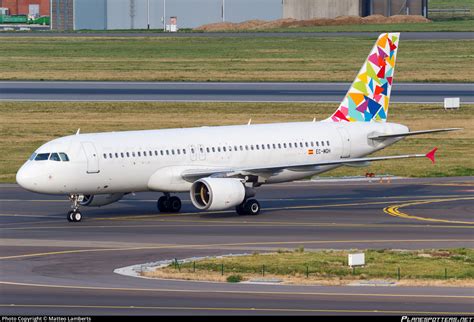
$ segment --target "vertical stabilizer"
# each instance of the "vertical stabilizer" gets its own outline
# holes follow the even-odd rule
[[[327,120],[337,122],[369,122],[374,121],[385,122],[387,118],[390,96],[393,80],[400,33],[385,33],[380,35],[345,97],[334,114]]]

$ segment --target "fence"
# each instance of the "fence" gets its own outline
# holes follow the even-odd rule
[[[430,19],[453,18],[458,18],[471,17],[472,15],[472,11],[468,8],[446,8],[444,9],[429,9],[428,12],[428,16]]]
[[[295,267],[285,267],[267,264],[257,265],[244,269],[223,263],[211,265],[200,265],[199,262],[181,262],[175,259],[170,267],[172,267],[179,273],[193,273],[198,274],[201,272],[211,272],[220,274],[222,276],[236,274],[244,275],[246,274],[254,276],[259,275],[263,277],[267,275],[280,275],[285,276],[289,275],[310,278],[310,277],[325,278],[355,277],[364,278],[385,278],[401,280],[402,279],[439,279],[460,278],[469,277],[464,274],[457,276],[448,272],[448,268],[438,269],[428,274],[418,274],[410,272],[408,273],[404,272],[403,267],[394,266],[386,269],[383,273],[371,272],[370,268],[362,267],[357,267],[331,268],[327,267],[323,268],[319,267],[317,268],[306,265]]]

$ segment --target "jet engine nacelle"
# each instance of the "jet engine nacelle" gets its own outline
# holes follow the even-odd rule
[[[119,201],[124,195],[124,193],[114,193],[112,194],[108,194],[88,195],[84,195],[83,199],[80,203],[81,206],[96,207],[98,207],[110,204]]]
[[[241,180],[229,178],[205,178],[195,181],[192,185],[190,191],[191,201],[195,207],[201,210],[224,210],[238,205],[242,203],[247,195],[251,195],[253,191],[250,189],[245,187]]]

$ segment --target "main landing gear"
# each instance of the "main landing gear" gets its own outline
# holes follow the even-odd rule
[[[240,205],[236,206],[236,211],[238,215],[258,215],[260,211],[261,208],[259,202],[255,199],[248,199],[243,201]]]
[[[160,212],[164,212],[177,213],[180,211],[181,207],[181,201],[179,197],[175,196],[171,197],[169,193],[165,193],[165,195],[159,198],[157,202],[157,207]]]
[[[72,210],[68,212],[67,216],[67,220],[70,222],[80,222],[82,218],[82,216],[79,210],[79,195],[75,194],[76,195],[70,195],[69,198],[72,203],[71,206]]]

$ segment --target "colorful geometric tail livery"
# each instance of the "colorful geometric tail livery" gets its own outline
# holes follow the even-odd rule
[[[385,122],[388,114],[388,108],[395,67],[398,45],[400,33],[384,33],[379,36],[374,46],[342,102],[336,112],[327,120],[337,122],[369,122],[374,121]]]

